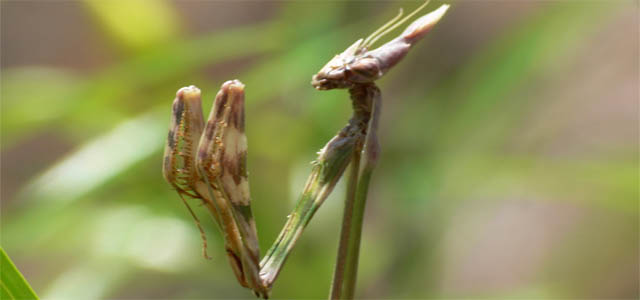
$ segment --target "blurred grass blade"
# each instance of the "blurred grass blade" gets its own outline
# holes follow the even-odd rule
[[[0,269],[1,267],[0,276],[0,283],[1,287],[0,292],[0,299],[38,299],[38,297],[25,279],[7,255],[2,247],[0,247]]]
[[[68,100],[83,79],[71,72],[61,69],[38,66],[30,66],[13,69],[3,69],[0,81],[0,99],[2,99],[2,118],[0,118],[0,131],[2,138],[2,149],[10,147],[13,141],[39,128],[39,125],[57,117],[72,109],[74,102]],[[48,109],[34,110],[33,107],[46,107]]]
[[[122,123],[111,131],[90,141],[83,145],[76,151],[48,170],[30,183],[25,190],[30,198],[37,200],[44,200],[61,202],[69,202],[103,184],[107,181],[161,148],[163,144],[166,127],[164,110],[154,110]]]
[[[0,82],[3,88],[0,92],[4,104],[8,105],[6,111],[12,110],[13,114],[3,114],[2,125],[3,148],[7,148],[18,141],[29,137],[31,133],[45,126],[49,126],[55,122],[72,122],[80,125],[72,128],[103,130],[107,126],[119,121],[122,115],[129,113],[125,108],[130,106],[127,97],[140,91],[156,91],[164,89],[161,84],[169,82],[169,86],[185,80],[196,69],[230,60],[263,54],[282,47],[283,43],[272,34],[281,26],[272,22],[215,32],[198,39],[185,40],[160,47],[151,47],[84,80],[65,71],[48,69],[36,72],[26,68],[4,69]],[[45,112],[34,114],[32,108],[42,106],[51,107]],[[102,111],[102,118],[96,118],[85,111]],[[146,101],[150,105],[159,101],[150,101],[151,97],[141,97],[139,102]],[[48,85],[56,85],[50,89]]]
[[[505,132],[496,131],[490,140],[486,134],[480,134],[478,130],[486,130],[484,126],[473,126],[474,122],[483,122],[488,119],[499,120],[509,125],[522,116],[516,113],[506,113],[508,109],[521,109],[522,105],[530,105],[531,99],[522,96],[510,97],[511,93],[526,85],[531,81],[574,55],[571,51],[575,49],[601,25],[604,20],[611,17],[611,12],[617,6],[596,2],[579,5],[575,5],[569,2],[562,2],[544,9],[525,20],[519,26],[514,26],[468,63],[460,77],[454,84],[467,87],[464,89],[447,88],[455,91],[451,98],[465,99],[463,104],[458,108],[454,117],[446,121],[439,139],[434,145],[448,149],[454,144],[460,143],[465,145],[454,147],[459,150],[448,154],[458,156],[463,152],[477,152],[479,147],[491,145],[506,136],[506,132],[517,127],[505,125],[496,126]],[[470,134],[470,130],[475,130],[475,134]],[[494,113],[499,109],[501,114]]]

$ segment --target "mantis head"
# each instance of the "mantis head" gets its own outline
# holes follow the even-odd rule
[[[312,84],[316,89],[323,90],[338,88],[349,88],[354,84],[371,82],[380,77],[380,72],[379,63],[374,58],[366,57],[362,57],[362,54],[366,48],[363,48],[363,39],[360,39],[343,52],[337,55],[326,64],[312,79]]]
[[[432,12],[417,19],[398,37],[373,50],[369,50],[377,40],[391,31],[401,25],[427,5],[428,1],[399,21],[403,13],[401,8],[398,15],[378,29],[365,39],[360,39],[341,53],[337,55],[332,59],[316,74],[312,78],[311,84],[318,90],[326,90],[338,88],[350,88],[357,84],[371,83],[381,77],[407,54],[410,48],[428,32],[440,20],[450,5],[444,5]]]

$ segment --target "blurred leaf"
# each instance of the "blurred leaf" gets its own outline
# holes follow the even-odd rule
[[[503,139],[508,131],[515,128],[505,124],[513,124],[514,119],[521,117],[522,105],[530,105],[534,99],[521,95],[510,97],[514,91],[559,62],[563,61],[581,43],[601,24],[603,19],[610,17],[612,11],[618,6],[603,2],[586,3],[579,5],[569,2],[563,2],[546,6],[530,18],[525,20],[518,26],[511,28],[472,60],[452,86],[446,86],[440,91],[454,91],[447,98],[462,99],[451,119],[445,121],[437,143],[440,147],[453,148],[454,142],[456,151],[442,151],[452,155],[457,155],[461,152],[477,151],[479,147],[496,144],[496,139]],[[490,120],[493,126],[476,126],[470,125]],[[463,89],[452,88],[453,85],[463,87]]]
[[[39,299],[28,283],[10,259],[2,247],[0,247],[0,256],[1,270],[0,279],[1,288],[0,293],[1,299]]]
[[[278,41],[270,37],[270,27],[266,25],[236,28],[214,33],[199,39],[177,42],[168,46],[151,49],[111,67],[87,79],[83,79],[72,76],[65,71],[54,71],[45,69],[32,71],[28,69],[3,70],[1,95],[3,100],[3,107],[6,102],[8,107],[2,111],[3,116],[2,121],[3,147],[7,147],[29,136],[29,133],[57,121],[67,130],[84,130],[88,127],[100,130],[122,119],[133,104],[144,108],[166,99],[135,96],[136,102],[129,101],[138,90],[148,96],[148,89],[163,90],[155,85],[173,79],[183,82],[186,75],[192,75],[196,69],[228,60],[264,53],[279,46]],[[51,89],[42,88],[43,83],[51,82]],[[15,110],[16,114],[7,116],[7,109]],[[101,112],[101,117],[96,119],[95,114],[86,112]],[[181,86],[170,86],[168,90],[176,90]],[[25,116],[29,112],[37,117]],[[50,108],[45,111],[39,112],[44,107]]]
[[[179,25],[177,16],[173,7],[166,0],[156,0],[152,1],[144,0],[112,0],[108,1],[100,0],[84,0],[88,8],[97,18],[102,26],[114,39],[125,47],[136,50],[145,48],[159,43],[166,42],[178,32]]]
[[[30,196],[40,200],[54,201],[66,203],[73,200],[99,186],[109,179],[127,169],[135,163],[162,147],[166,133],[167,123],[162,121],[161,112],[153,111],[122,123],[111,131],[88,142],[66,158],[48,170],[30,183],[26,189]]]
[[[3,71],[1,80],[2,86],[0,93],[2,104],[1,130],[3,139],[2,147],[6,147],[19,136],[39,128],[41,124],[58,117],[71,109],[75,103],[69,101],[69,97],[77,88],[82,79],[77,77],[70,73],[59,69],[28,67],[9,71]]]
[[[470,194],[479,197],[495,198],[520,190],[535,190],[540,197],[569,202],[581,202],[588,201],[599,206],[632,212],[637,209],[638,189],[638,176],[637,167],[629,164],[624,160],[601,161],[540,159],[527,156],[466,155],[458,157],[458,164],[465,166],[464,168],[454,168],[446,174],[441,187],[450,197],[463,198]],[[579,192],[585,185],[590,187],[588,193]],[[470,186],[460,183],[474,183]]]
[[[546,70],[568,59],[572,49],[580,47],[607,18],[611,18],[613,12],[618,6],[606,3],[594,2],[577,5],[570,3],[556,3],[545,5],[533,15],[507,31],[472,59],[459,77],[436,91],[435,99],[455,99],[461,102],[450,107],[456,111],[450,112],[449,118],[442,119],[433,141],[428,144],[434,148],[429,170],[443,168],[438,171],[443,173],[439,186],[447,194],[460,194],[460,178],[466,174],[495,174],[497,167],[491,159],[479,165],[474,157],[481,156],[492,157],[496,148],[502,146],[511,136],[517,136],[519,127],[514,126],[538,100],[519,93],[527,83],[544,74]],[[610,190],[606,181],[598,181],[603,190]],[[537,180],[541,180],[548,175],[538,174]],[[532,174],[528,174],[528,180],[532,179]]]

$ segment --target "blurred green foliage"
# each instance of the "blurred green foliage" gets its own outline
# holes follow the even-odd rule
[[[384,99],[381,128],[382,158],[373,178],[365,223],[357,294],[363,298],[638,298],[638,32],[637,1],[492,2],[459,0],[436,28],[380,83]],[[18,53],[3,50],[0,96],[2,100],[2,244],[42,298],[248,298],[251,293],[239,287],[225,258],[221,238],[211,221],[207,224],[212,262],[201,258],[197,230],[175,193],[162,179],[160,165],[173,94],[182,86],[194,84],[202,89],[207,112],[221,82],[237,77],[247,85],[247,126],[253,207],[263,250],[275,239],[304,182],[315,152],[345,123],[351,111],[346,91],[315,92],[309,85],[310,78],[327,60],[392,17],[400,6],[410,10],[417,2],[245,2],[89,1],[65,3],[59,11],[76,11],[77,22],[94,29],[92,37],[81,43],[105,45],[109,58],[85,69],[49,64],[13,63]],[[321,208],[291,256],[272,292],[275,298],[325,298],[328,292],[337,245],[344,190],[339,187]],[[2,46],[11,47],[33,33],[6,20],[35,18],[36,9],[59,4],[2,2]],[[200,18],[205,25],[194,22],[198,10],[210,10],[211,18]],[[52,13],[49,26],[56,27],[60,18]],[[217,16],[233,25],[215,24]],[[47,48],[47,41],[35,41],[35,46]],[[79,55],[84,49],[76,49],[65,56]]]
[[[0,246],[0,266],[1,270],[0,275],[0,294],[1,298],[10,300],[17,299],[38,299],[34,292],[22,275],[17,269],[3,249]]]

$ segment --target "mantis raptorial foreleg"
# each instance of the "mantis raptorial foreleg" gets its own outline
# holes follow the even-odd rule
[[[290,215],[284,227],[276,241],[266,254],[261,263],[263,278],[268,286],[272,285],[293,246],[317,209],[331,192],[336,183],[343,173],[350,161],[354,151],[359,151],[362,147],[370,114],[369,105],[361,103],[361,101],[353,101],[354,113],[348,124],[335,136],[329,142],[319,153],[318,159],[314,162],[314,166],[311,175],[307,181],[301,196],[294,210]]]
[[[179,90],[174,101],[171,123],[165,155],[164,169],[165,178],[174,186],[181,196],[201,199],[222,230],[225,242],[226,252],[238,281],[244,286],[252,289],[258,296],[267,297],[268,293],[259,277],[259,251],[257,233],[251,211],[246,165],[247,142],[244,132],[244,86],[238,81],[227,81],[222,87],[216,98],[212,112],[205,128],[202,116],[200,97],[200,90],[192,86]]]
[[[185,198],[200,199],[222,231],[227,255],[237,279],[242,286],[249,288],[259,297],[267,298],[272,286],[296,242],[319,207],[331,192],[351,161],[363,151],[363,167],[361,171],[357,192],[366,195],[369,177],[378,159],[379,149],[376,132],[380,111],[381,100],[380,91],[374,83],[403,58],[412,46],[433,27],[444,14],[449,5],[443,5],[439,9],[416,20],[398,37],[375,49],[369,50],[375,41],[404,22],[426,4],[399,21],[402,13],[365,39],[361,39],[328,62],[312,79],[312,85],[319,90],[342,88],[349,89],[354,111],[349,123],[331,139],[319,153],[300,197],[277,239],[261,261],[256,226],[251,210],[246,160],[247,154],[247,142],[244,130],[244,85],[237,80],[225,81],[216,97],[209,119],[205,125],[200,101],[200,90],[193,86],[180,89],[174,101],[163,166],[164,177],[178,192],[197,224],[203,239],[203,251],[206,258],[206,237],[198,219],[189,206]],[[346,268],[347,275],[355,270]]]

